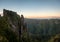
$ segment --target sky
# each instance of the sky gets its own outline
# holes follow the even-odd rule
[[[0,0],[0,14],[2,14],[3,10],[4,9],[11,10],[17,12],[18,15],[19,13],[19,15],[23,14],[25,18],[49,18],[54,17],[52,18],[60,17],[60,1],[58,0]]]

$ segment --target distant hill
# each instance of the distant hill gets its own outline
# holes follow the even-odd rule
[[[60,34],[60,19],[25,19],[25,21],[27,24],[29,34],[33,40],[37,40],[37,42],[48,42],[49,39],[49,42],[50,42],[49,38],[50,40],[52,36],[53,37],[58,34]]]
[[[48,34],[48,35],[55,35],[54,33],[60,33],[60,19],[25,19],[25,22],[27,22],[27,24],[29,29],[29,32],[33,33],[36,32],[39,34],[42,32],[42,34],[46,35],[45,34]],[[36,30],[35,29],[36,29]],[[34,30],[35,30],[35,31]]]

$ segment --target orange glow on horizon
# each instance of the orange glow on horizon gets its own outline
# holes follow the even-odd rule
[[[24,18],[60,18],[60,16],[27,16]]]

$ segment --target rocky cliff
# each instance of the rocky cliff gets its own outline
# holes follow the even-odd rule
[[[2,36],[2,38],[4,38],[5,36],[6,42],[20,42],[21,39],[23,39],[21,37],[24,34],[22,32],[27,32],[25,31],[27,29],[25,23],[24,23],[24,16],[22,14],[21,17],[15,12],[14,11],[6,10],[6,9],[3,9],[3,16],[2,17],[0,16],[0,34]],[[4,35],[3,37],[2,35]],[[23,16],[23,17],[22,16]],[[1,39],[1,38],[0,39]],[[3,40],[3,39],[2,39]],[[2,42],[3,42],[3,41]]]

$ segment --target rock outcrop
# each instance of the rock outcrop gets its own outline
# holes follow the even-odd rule
[[[6,9],[3,9],[3,17],[2,18],[3,18],[1,22],[3,23],[0,27],[6,28],[6,27],[8,27],[7,30],[8,31],[5,35],[7,35],[6,38],[10,38],[8,39],[10,42],[17,42],[16,39],[12,36],[11,38],[10,37],[7,37],[7,36],[10,36],[13,35],[15,33],[15,35],[17,35],[17,38],[19,42],[20,42],[21,39],[22,39],[22,37],[21,36],[25,34],[25,32],[28,32],[26,31],[27,29],[26,27],[27,27],[26,23],[24,23],[24,16],[22,14],[21,17],[15,12],[14,11],[6,10]],[[7,26],[6,27],[4,27],[7,24]],[[6,22],[6,24],[4,23],[3,22]],[[12,39],[12,37],[15,39]],[[4,24],[4,26],[2,26]],[[11,32],[13,33],[11,34]],[[8,29],[10,29],[8,30]],[[10,31],[12,31],[10,32]],[[8,33],[9,32],[9,34]],[[0,16],[1,17],[1,16]],[[0,19],[1,20],[1,19]],[[2,22],[3,21],[3,22]],[[1,28],[0,28],[1,29]],[[4,31],[4,30],[3,30]],[[24,37],[23,38],[24,38]]]

